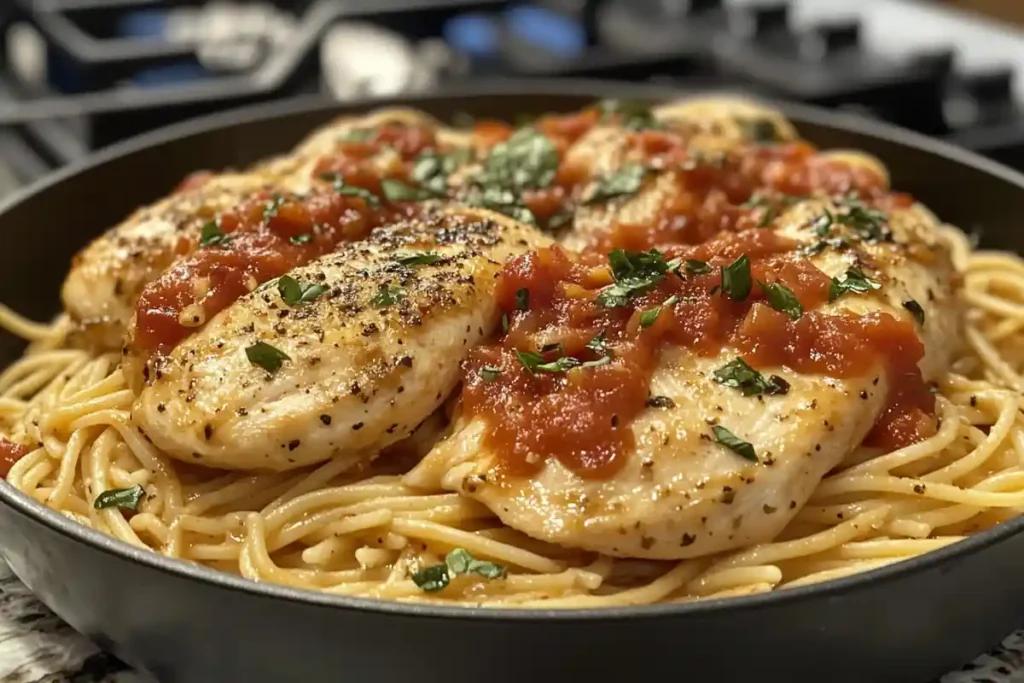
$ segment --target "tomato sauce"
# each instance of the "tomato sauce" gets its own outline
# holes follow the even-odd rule
[[[472,350],[464,369],[464,411],[487,418],[489,444],[501,457],[504,471],[517,476],[539,471],[547,457],[555,457],[572,471],[587,478],[605,478],[621,468],[632,443],[631,421],[647,407],[649,383],[661,350],[667,346],[687,348],[701,355],[716,355],[724,348],[734,348],[753,368],[785,365],[800,373],[846,377],[886,369],[893,388],[886,411],[870,436],[870,444],[892,449],[927,436],[934,427],[934,402],[917,367],[924,351],[913,324],[882,313],[863,316],[818,313],[814,310],[828,301],[832,280],[794,249],[794,244],[767,230],[751,229],[736,233],[723,233],[700,245],[670,247],[663,258],[705,262],[701,272],[667,273],[655,286],[619,307],[607,308],[597,301],[603,288],[614,282],[610,271],[595,254],[570,254],[557,247],[534,251],[507,264],[498,280],[498,293],[508,330],[493,344]],[[749,259],[752,286],[748,295],[738,300],[722,291],[722,269],[743,255]],[[770,307],[763,284],[787,286],[805,310],[797,320]],[[527,367],[523,353],[534,353],[533,364],[546,363],[555,371]],[[659,310],[655,319],[642,322],[646,311]],[[575,359],[570,367],[556,368],[566,357]]]
[[[5,439],[0,438],[0,479],[6,478],[13,466],[23,457],[30,452],[30,448]]]

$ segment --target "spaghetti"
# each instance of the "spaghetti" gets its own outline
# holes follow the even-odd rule
[[[709,557],[674,562],[611,558],[543,543],[501,524],[488,508],[455,492],[413,486],[402,477],[445,425],[443,413],[390,453],[354,473],[343,460],[283,473],[215,471],[169,459],[152,446],[131,421],[133,393],[125,383],[118,353],[98,354],[64,345],[71,323],[65,315],[41,325],[0,306],[0,326],[30,342],[24,356],[0,374],[0,431],[13,443],[38,445],[9,464],[6,480],[18,490],[79,523],[136,546],[250,578],[337,594],[406,601],[502,607],[585,608],[689,601],[702,598],[748,595],[837,578],[895,563],[950,544],[1022,513],[1024,504],[1024,260],[1010,253],[974,250],[963,232],[947,226],[941,229],[965,282],[958,294],[965,308],[964,349],[937,390],[938,429],[932,437],[878,457],[859,449],[820,483],[811,499],[775,541]],[[135,514],[126,517],[119,508],[97,509],[93,502],[105,491],[143,486],[147,496]],[[451,570],[443,591],[427,591],[410,576],[446,562]],[[497,565],[509,569],[501,580],[477,580]]]

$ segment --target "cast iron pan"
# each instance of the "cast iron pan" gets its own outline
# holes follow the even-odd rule
[[[677,681],[924,682],[956,667],[998,642],[1024,620],[1024,517],[925,556],[835,582],[752,597],[677,605],[583,611],[492,611],[400,604],[339,597],[254,582],[136,549],[78,525],[0,484],[0,552],[18,576],[67,622],[119,656],[168,683],[319,681],[520,683],[534,679],[613,681],[670,677]],[[618,84],[545,81],[540,83],[511,83],[450,93],[346,105],[305,102],[276,103],[181,125],[123,144],[29,188],[0,209],[0,301],[41,320],[58,310],[58,290],[73,252],[138,206],[164,196],[184,176],[195,169],[242,165],[288,149],[309,131],[338,113],[391,103],[415,106],[446,120],[458,112],[490,117],[572,110],[601,96],[656,100],[680,95],[662,88]],[[910,192],[948,221],[982,234],[983,245],[1012,250],[1024,249],[1024,177],[978,157],[888,126],[794,106],[782,106],[806,138],[824,147],[858,147],[877,155],[889,165],[896,188]],[[21,350],[17,341],[5,336],[0,343],[0,362],[9,362]]]

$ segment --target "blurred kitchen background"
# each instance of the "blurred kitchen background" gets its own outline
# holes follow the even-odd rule
[[[274,2],[207,0],[0,0],[0,193],[126,137],[193,116],[260,101],[316,93],[339,99],[429,90],[443,84],[505,76],[582,77],[675,83],[686,88],[725,88],[861,112],[957,143],[1024,170],[1024,0],[537,0],[531,3],[488,0],[278,0]]]

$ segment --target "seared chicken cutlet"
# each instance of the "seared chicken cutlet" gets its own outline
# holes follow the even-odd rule
[[[228,174],[214,177],[170,196],[153,205],[138,210],[122,223],[98,238],[76,255],[62,289],[62,299],[66,310],[74,322],[78,324],[82,342],[104,348],[120,347],[125,327],[133,314],[133,305],[144,287],[158,276],[175,260],[192,250],[202,226],[220,212],[236,205],[247,195],[277,187],[274,183],[264,176]]]
[[[482,348],[467,366],[462,413],[453,432],[405,478],[410,485],[441,485],[484,503],[508,526],[544,541],[620,557],[680,560],[772,540],[806,502],[821,479],[862,443],[889,450],[930,435],[933,400],[924,381],[941,377],[958,342],[958,316],[953,295],[955,273],[932,216],[921,207],[894,205],[885,213],[846,196],[832,201],[802,199],[765,225],[660,256],[620,253],[609,260],[616,281],[601,288],[593,267],[571,266],[571,258],[548,251],[519,260],[503,275],[538,311],[512,312],[510,331],[499,345]]]
[[[384,447],[405,437],[438,408],[459,381],[459,367],[469,350],[492,333],[500,318],[495,292],[495,277],[507,259],[550,243],[542,233],[486,210],[450,209],[416,220],[374,230],[369,237],[289,272],[287,276],[244,296],[164,356],[153,357],[144,367],[145,385],[133,407],[133,418],[157,447],[175,458],[221,468],[285,470],[337,458],[370,460]]]

